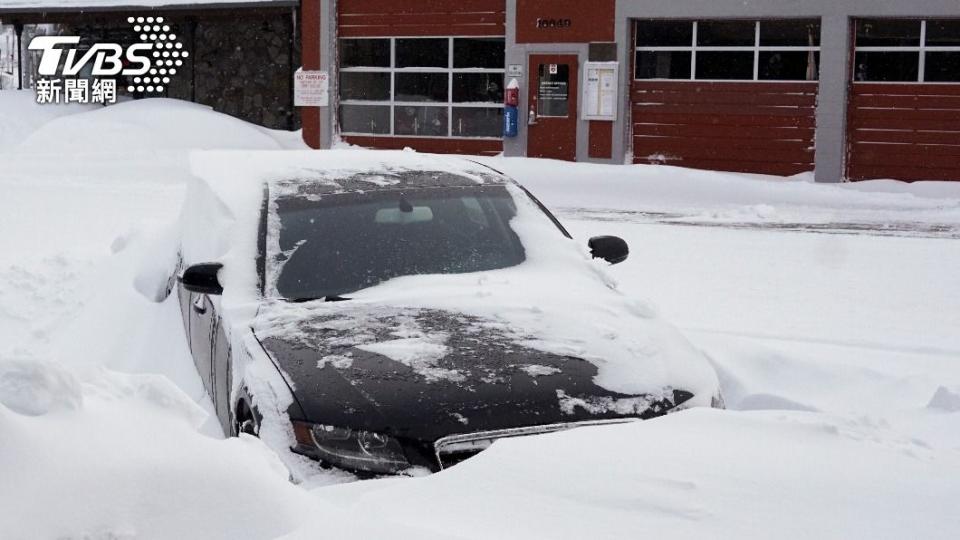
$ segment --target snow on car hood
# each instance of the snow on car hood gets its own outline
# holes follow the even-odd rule
[[[693,397],[682,388],[662,388],[652,395],[619,394],[595,385],[597,365],[577,357],[549,353],[520,345],[521,335],[494,320],[485,320],[453,312],[432,309],[391,307],[373,303],[340,302],[323,304],[324,309],[289,309],[282,301],[266,305],[255,322],[255,334],[296,392],[299,419],[348,426],[425,441],[464,431],[482,431],[589,420],[654,417]]]

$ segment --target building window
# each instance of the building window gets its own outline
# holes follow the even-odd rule
[[[502,133],[505,43],[503,38],[400,38],[340,39],[339,102],[340,129],[342,134],[430,137],[500,138]]]
[[[820,24],[817,19],[752,20],[636,20],[635,79],[778,81],[810,81],[818,79]]]
[[[953,83],[960,82],[960,19],[921,20],[913,19],[861,19],[856,22],[854,80],[860,82],[924,82]]]

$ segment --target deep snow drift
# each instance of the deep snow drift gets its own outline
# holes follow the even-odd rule
[[[31,91],[4,90],[0,97],[0,148],[8,149],[19,144],[26,135],[34,131],[59,116],[73,115],[85,111],[94,110],[98,107],[92,105],[66,104],[59,106],[42,106],[37,104],[35,93]]]
[[[18,153],[132,153],[210,149],[243,149],[247,150],[280,149],[287,147],[303,148],[298,135],[264,128],[212,111],[209,107],[172,99],[155,98],[123,102],[107,107],[98,107],[83,114],[66,115],[43,124],[22,139],[18,146]],[[59,108],[33,105],[37,109]]]
[[[652,166],[604,167],[519,159],[492,159],[491,164],[515,176],[551,207],[563,207],[559,215],[581,243],[594,233],[620,234],[631,242],[631,259],[609,270],[629,296],[650,301],[716,362],[731,411],[695,410],[632,425],[592,428],[498,443],[480,456],[437,475],[321,486],[347,478],[320,475],[301,485],[290,484],[279,460],[257,439],[222,440],[187,351],[175,303],[152,304],[133,285],[144,259],[159,255],[160,233],[177,218],[190,168],[184,148],[109,155],[93,141],[83,155],[0,153],[0,370],[0,538],[313,538],[321,535],[459,538],[530,537],[810,538],[957,538],[960,527],[954,501],[960,497],[960,292],[956,273],[960,260],[955,237],[937,232],[957,225],[960,203],[949,186],[920,184],[896,189],[882,183],[839,187]],[[833,223],[852,215],[865,228],[834,235],[770,228],[771,222]],[[206,110],[187,111],[172,103],[187,126],[234,121]],[[131,103],[119,120],[136,132],[155,104]],[[944,226],[892,237],[880,235],[885,222]],[[0,117],[0,127],[43,124],[29,108],[12,107],[22,118]],[[650,212],[693,217],[709,226],[649,218]],[[178,136],[205,140],[216,132],[184,129]],[[130,140],[152,140],[139,131]]]

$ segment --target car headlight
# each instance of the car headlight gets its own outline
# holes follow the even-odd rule
[[[338,467],[381,474],[392,474],[411,467],[399,442],[393,437],[380,433],[321,424],[307,424],[296,422],[294,428],[301,447],[306,446],[311,455]]]

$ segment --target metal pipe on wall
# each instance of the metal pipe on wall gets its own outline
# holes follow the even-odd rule
[[[23,23],[15,20],[14,25],[16,38],[17,62],[18,91],[23,89],[22,49],[22,35],[24,27]]]

